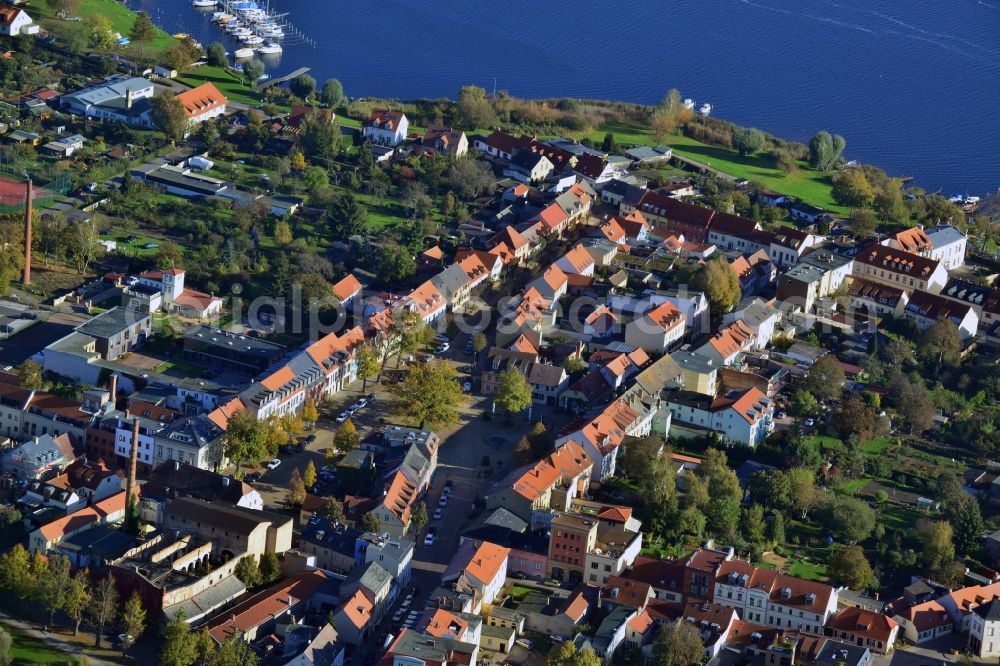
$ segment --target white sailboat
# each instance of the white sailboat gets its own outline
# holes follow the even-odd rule
[[[273,42],[269,42],[263,46],[258,47],[256,51],[261,54],[279,54],[283,52],[283,49],[281,45]]]

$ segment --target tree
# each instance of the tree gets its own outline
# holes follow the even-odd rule
[[[513,457],[515,466],[522,466],[534,462],[536,458],[533,453],[531,443],[528,437],[524,436],[517,443],[513,451]]]
[[[531,387],[522,373],[515,369],[511,369],[500,373],[498,378],[497,387],[493,395],[494,404],[502,409],[508,414],[519,413],[531,405],[532,401],[532,394]]]
[[[833,168],[840,156],[846,144],[842,136],[831,134],[825,131],[819,131],[809,142],[809,162],[812,167],[824,171],[828,171]]]
[[[378,372],[380,366],[378,354],[370,345],[365,345],[358,351],[357,358],[357,377],[363,380],[362,392],[366,391],[367,380],[372,377]]]
[[[260,570],[254,557],[250,555],[244,555],[233,570],[234,575],[249,589],[253,588],[261,584]]]
[[[128,647],[145,631],[146,612],[143,607],[141,599],[137,591],[133,593],[121,611],[121,622],[122,628],[125,638],[122,643],[122,656],[125,657]]]
[[[747,542],[753,545],[763,543],[765,539],[764,511],[760,504],[753,504],[743,512],[742,529],[743,535]]]
[[[690,506],[680,511],[675,527],[675,532],[680,536],[690,536],[696,538],[701,538],[705,532],[706,526],[706,517],[699,509],[693,506]]]
[[[741,291],[738,279],[725,257],[719,256],[706,262],[701,270],[696,273],[693,282],[694,289],[705,292],[713,312],[722,313],[730,311],[739,301],[741,297]]]
[[[229,419],[224,441],[224,452],[226,457],[237,464],[237,474],[244,462],[264,460],[270,452],[268,444],[269,436],[266,422],[259,420],[250,411],[243,411],[234,415]]]
[[[867,208],[859,208],[852,211],[850,219],[851,223],[851,229],[858,238],[865,239],[869,237],[876,231],[878,224],[878,220],[874,212]]]
[[[496,179],[491,168],[488,163],[468,157],[456,161],[448,171],[448,181],[453,191],[465,201],[471,201],[495,187]]]
[[[473,334],[472,341],[472,346],[474,354],[474,359],[478,361],[478,355],[485,350],[488,343],[487,336],[481,332]]]
[[[805,388],[818,400],[826,400],[839,398],[846,379],[842,366],[834,354],[828,353],[816,361],[810,368],[806,377]]]
[[[164,631],[164,635],[161,643],[160,666],[189,666],[194,663],[197,655],[195,641],[189,625],[185,619],[184,612],[182,608],[176,614],[173,620],[168,623]]]
[[[67,590],[71,583],[71,565],[68,558],[64,556],[56,555],[49,558],[46,575],[37,577],[33,582],[33,596],[41,603],[49,618],[48,623],[53,624],[55,612],[62,607]]]
[[[810,511],[815,505],[818,499],[818,491],[815,485],[815,479],[812,471],[804,468],[792,468],[786,472],[790,488],[791,506],[800,516],[804,520]]]
[[[187,131],[189,123],[185,109],[179,99],[169,94],[162,94],[152,99],[151,118],[155,127],[173,141],[180,141]]]
[[[873,587],[876,583],[875,576],[862,548],[856,545],[838,546],[832,554],[828,568],[828,575],[835,581],[855,590],[864,590]]]
[[[225,46],[218,42],[214,42],[207,48],[207,60],[209,65],[220,68],[225,68],[228,64]]]
[[[775,511],[773,515],[772,520],[769,526],[769,537],[772,543],[776,545],[780,545],[784,543],[786,539],[784,518],[782,513],[779,511]]]
[[[763,133],[759,130],[755,128],[738,127],[733,131],[732,140],[732,145],[739,153],[741,157],[753,154],[763,149],[765,144],[765,139]]]
[[[286,502],[291,506],[301,506],[306,498],[306,487],[298,468],[292,470],[286,495]]]
[[[616,142],[614,134],[610,132],[607,132],[604,137],[601,148],[602,152],[608,154],[612,154],[618,152],[619,148]]]
[[[118,594],[114,580],[110,575],[106,575],[93,585],[90,603],[87,609],[87,614],[91,621],[96,626],[95,633],[95,646],[100,648],[106,625],[115,621],[118,611]]]
[[[144,45],[154,39],[156,35],[156,28],[152,21],[150,15],[143,10],[138,12],[135,19],[129,35],[130,41],[139,44],[140,50],[140,56],[144,55]]]
[[[819,407],[816,398],[808,390],[802,389],[798,389],[792,394],[791,407],[791,412],[798,416],[808,416],[816,414]]]
[[[21,598],[25,598],[31,588],[30,573],[30,559],[27,551],[20,543],[16,543],[11,549],[0,555],[0,588]]]
[[[546,660],[547,666],[600,666],[603,662],[596,655],[592,649],[586,647],[582,650],[578,650],[575,644],[571,641],[564,641],[555,648],[550,651]]]
[[[945,520],[940,521],[919,521],[917,525],[917,533],[923,546],[921,554],[921,563],[931,571],[936,571],[946,564],[955,559],[955,548],[953,542],[953,527]]]
[[[866,404],[856,393],[852,393],[842,401],[833,421],[834,428],[842,439],[846,441],[852,437],[857,437],[862,443],[870,440],[876,435],[877,421],[877,416],[873,409]]]
[[[662,629],[653,647],[653,663],[657,666],[690,666],[702,663],[705,651],[704,645],[698,632],[694,625],[678,618],[673,624],[665,625]]]
[[[289,84],[289,89],[292,94],[304,100],[311,96],[316,91],[316,83],[315,79],[307,74],[301,74],[293,79]]]
[[[91,580],[87,569],[80,569],[71,579],[64,592],[60,608],[74,621],[74,636],[78,635],[80,626],[92,599]]]
[[[426,501],[419,501],[411,514],[411,520],[414,530],[414,534],[418,534],[423,527],[428,521],[428,515]]]
[[[496,115],[486,95],[485,89],[477,86],[463,86],[460,90],[456,104],[456,112],[458,123],[467,129],[488,128],[496,126]]]
[[[897,405],[897,409],[907,431],[912,434],[919,434],[930,428],[934,424],[935,411],[933,402],[924,387],[918,382],[914,382],[903,378],[902,390]]]
[[[259,658],[250,646],[244,639],[242,634],[234,633],[229,635],[221,645],[215,658],[213,666],[258,666],[259,662]]]
[[[154,262],[158,268],[165,270],[173,268],[180,268],[183,264],[183,249],[175,242],[165,240],[161,242],[156,254],[154,258]]]
[[[412,253],[409,249],[396,243],[385,243],[379,250],[376,261],[379,276],[384,283],[397,283],[413,275],[416,270],[416,263]]]
[[[834,174],[831,180],[833,198],[840,204],[854,208],[862,208],[872,205],[875,197],[875,192],[862,169],[848,169],[841,170]]]
[[[358,203],[351,192],[346,191],[336,197],[332,203],[329,211],[332,230],[339,239],[345,239],[361,233],[367,228],[368,220],[368,213],[367,208]]]
[[[875,517],[869,505],[862,500],[852,497],[831,497],[823,509],[824,524],[838,540],[851,544],[861,541],[871,534],[875,526]]]
[[[333,443],[335,449],[340,452],[347,452],[356,449],[360,443],[360,437],[351,419],[348,418],[338,427],[334,434]]]
[[[309,460],[302,476],[303,481],[306,487],[311,487],[316,483],[317,477],[317,472],[316,467],[313,461]]]
[[[953,506],[948,506],[949,517],[953,528],[953,540],[957,551],[966,555],[978,547],[983,531],[983,521],[979,504],[975,498],[963,493]]]
[[[281,575],[281,568],[277,556],[271,552],[265,552],[260,557],[258,565],[261,581],[264,584],[270,583],[278,579]]]
[[[629,439],[620,450],[617,461],[617,467],[627,478],[637,481],[660,453],[663,446],[662,440],[652,437]]]
[[[292,230],[287,220],[283,219],[279,219],[275,223],[273,234],[273,238],[275,245],[282,246],[291,244],[293,240]]]
[[[676,478],[669,452],[665,454],[652,457],[637,479],[637,485],[642,504],[642,513],[645,519],[651,526],[651,531],[655,533],[662,533],[677,513]]]
[[[938,370],[944,365],[955,366],[960,358],[961,346],[958,329],[950,319],[946,318],[938,321],[926,330],[921,338],[921,342],[918,348],[920,358]]]
[[[323,158],[330,158],[336,155],[340,142],[339,126],[334,123],[332,117],[328,114],[318,111],[306,115],[300,126],[299,142],[306,155]]]
[[[313,424],[319,419],[319,413],[315,401],[311,399],[307,399],[303,405],[303,409],[301,414],[302,420],[308,424]]]
[[[242,71],[244,84],[252,86],[256,84],[264,74],[265,67],[261,61],[255,58],[252,58],[243,64]]]
[[[44,389],[47,385],[42,375],[43,369],[40,363],[29,359],[21,363],[17,368],[15,372],[20,386],[25,389],[34,390],[39,390]]]
[[[329,496],[324,499],[323,504],[319,511],[321,516],[334,523],[340,524],[344,522],[345,518],[343,504],[333,496]]]
[[[394,411],[397,415],[411,419],[419,424],[419,428],[443,426],[456,422],[458,418],[457,406],[464,401],[464,395],[457,381],[454,366],[437,360],[412,366],[404,381],[390,386],[390,392],[394,397]]]
[[[338,79],[332,78],[325,81],[320,93],[320,100],[325,104],[331,107],[336,107],[343,103],[345,98],[342,84]]]
[[[362,517],[361,524],[361,529],[367,532],[376,533],[380,531],[380,523],[378,517],[372,512],[368,512]]]

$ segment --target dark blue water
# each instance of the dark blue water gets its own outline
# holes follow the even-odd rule
[[[282,74],[304,65],[320,83],[329,76],[341,79],[348,95],[405,98],[455,96],[461,85],[472,83],[524,97],[574,96],[654,103],[672,86],[700,103],[712,102],[717,116],[803,142],[820,128],[846,137],[848,157],[875,164],[895,175],[915,176],[920,186],[949,193],[981,194],[1000,185],[1000,0],[631,0],[381,0],[372,3],[341,0],[271,0],[272,9],[290,14],[286,19],[315,44],[287,38],[283,55],[266,61],[270,72]],[[206,44],[224,38],[204,14],[190,7],[189,0],[128,0],[133,8],[146,8],[166,30],[189,32]]]

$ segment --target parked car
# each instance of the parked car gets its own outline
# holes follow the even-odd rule
[[[37,313],[27,312],[23,312],[19,315],[21,319],[30,320],[36,320],[40,317]]]
[[[372,392],[366,396],[366,401],[367,399],[368,404],[375,402],[376,398],[376,393]]]
[[[471,392],[472,390],[472,383],[471,381],[467,381],[463,383],[463,390],[466,392]]]
[[[775,413],[775,417],[778,419],[782,419],[786,418],[786,413],[784,410],[780,410]]]
[[[148,242],[142,245],[143,249],[155,249],[159,247],[159,244],[151,242]]]
[[[347,411],[344,411],[339,414],[336,419],[337,424],[338,423],[342,423],[348,419],[350,415]]]
[[[266,465],[267,469],[273,470],[280,466],[281,460],[277,458],[270,460]]]
[[[317,438],[316,434],[310,434],[305,438],[305,442],[307,443],[311,443],[315,442]]]
[[[295,452],[294,447],[290,444],[281,445],[280,452],[289,455]]]
[[[809,427],[813,427],[815,424],[815,420],[812,418],[806,418],[803,422],[805,426]]]
[[[448,343],[443,343],[435,350],[435,354],[441,354],[447,352],[450,348],[450,344]]]
[[[357,400],[352,406],[356,409],[360,409],[364,408],[367,404],[367,399],[363,397]]]
[[[424,540],[424,544],[427,546],[433,545],[436,534],[436,528],[432,527],[429,528]]]
[[[440,520],[443,516],[443,509],[439,507],[440,508],[436,508],[432,516],[433,520]]]
[[[449,498],[449,495],[443,493],[439,500],[439,507],[443,507],[447,506]]]
[[[254,483],[259,482],[261,478],[261,474],[258,472],[255,472],[244,475],[243,480],[249,483]]]

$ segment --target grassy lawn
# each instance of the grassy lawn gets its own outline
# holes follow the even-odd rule
[[[134,24],[136,13],[114,0],[82,0],[77,15],[85,19],[100,16],[106,17],[111,21],[112,31],[127,37]],[[44,28],[58,35],[67,31],[77,29],[81,22],[73,22],[57,19],[47,0],[32,0],[30,7],[30,14],[35,17]],[[143,45],[141,51],[146,56],[155,56],[177,41],[157,26],[156,36],[152,41]],[[116,51],[128,54],[140,54],[140,47],[134,43],[123,47],[117,47]]]
[[[742,157],[734,150],[709,145],[682,135],[671,135],[665,143],[674,149],[675,154],[703,163],[730,175],[760,183],[766,187],[801,199],[806,202],[836,213],[846,214],[849,210],[833,202],[829,174],[812,170],[804,163],[799,163],[799,172],[787,173],[773,167],[770,159],[763,156],[752,156]],[[599,143],[607,132],[613,133],[617,142],[621,144],[654,145],[658,143],[649,128],[640,123],[631,121],[609,123],[587,134],[579,135],[579,138],[588,138]]]
[[[176,370],[182,373],[186,376],[198,376],[203,371],[203,367],[178,359],[171,359],[157,365],[154,369],[155,372],[161,373],[165,373],[170,370]]]
[[[886,504],[882,511],[881,518],[881,524],[885,525],[887,528],[892,527],[899,529],[908,530],[912,528],[919,519],[923,517],[922,513],[914,509],[892,504]]]
[[[179,76],[177,80],[187,85],[194,87],[206,82],[211,82],[231,101],[237,102],[252,107],[260,106],[263,100],[259,93],[245,86],[237,73],[230,70],[208,65],[204,65],[193,69]]]
[[[509,596],[514,599],[518,601],[524,599],[527,595],[536,590],[532,590],[523,586],[513,585],[509,591]]]
[[[808,562],[801,560],[789,560],[787,571],[789,575],[808,580],[826,580],[827,569],[826,565],[813,562]]]
[[[881,454],[892,445],[893,441],[891,438],[884,437],[882,438],[878,438],[865,443],[863,446],[864,453],[867,455],[876,456]]]
[[[71,656],[54,650],[39,640],[5,626],[4,629],[11,635],[12,641],[11,654],[13,666],[24,666],[38,664],[62,665],[71,663]]]
[[[860,478],[845,482],[835,487],[836,491],[842,494],[850,496],[856,494],[858,490],[859,490],[869,483],[871,479],[867,477]]]

